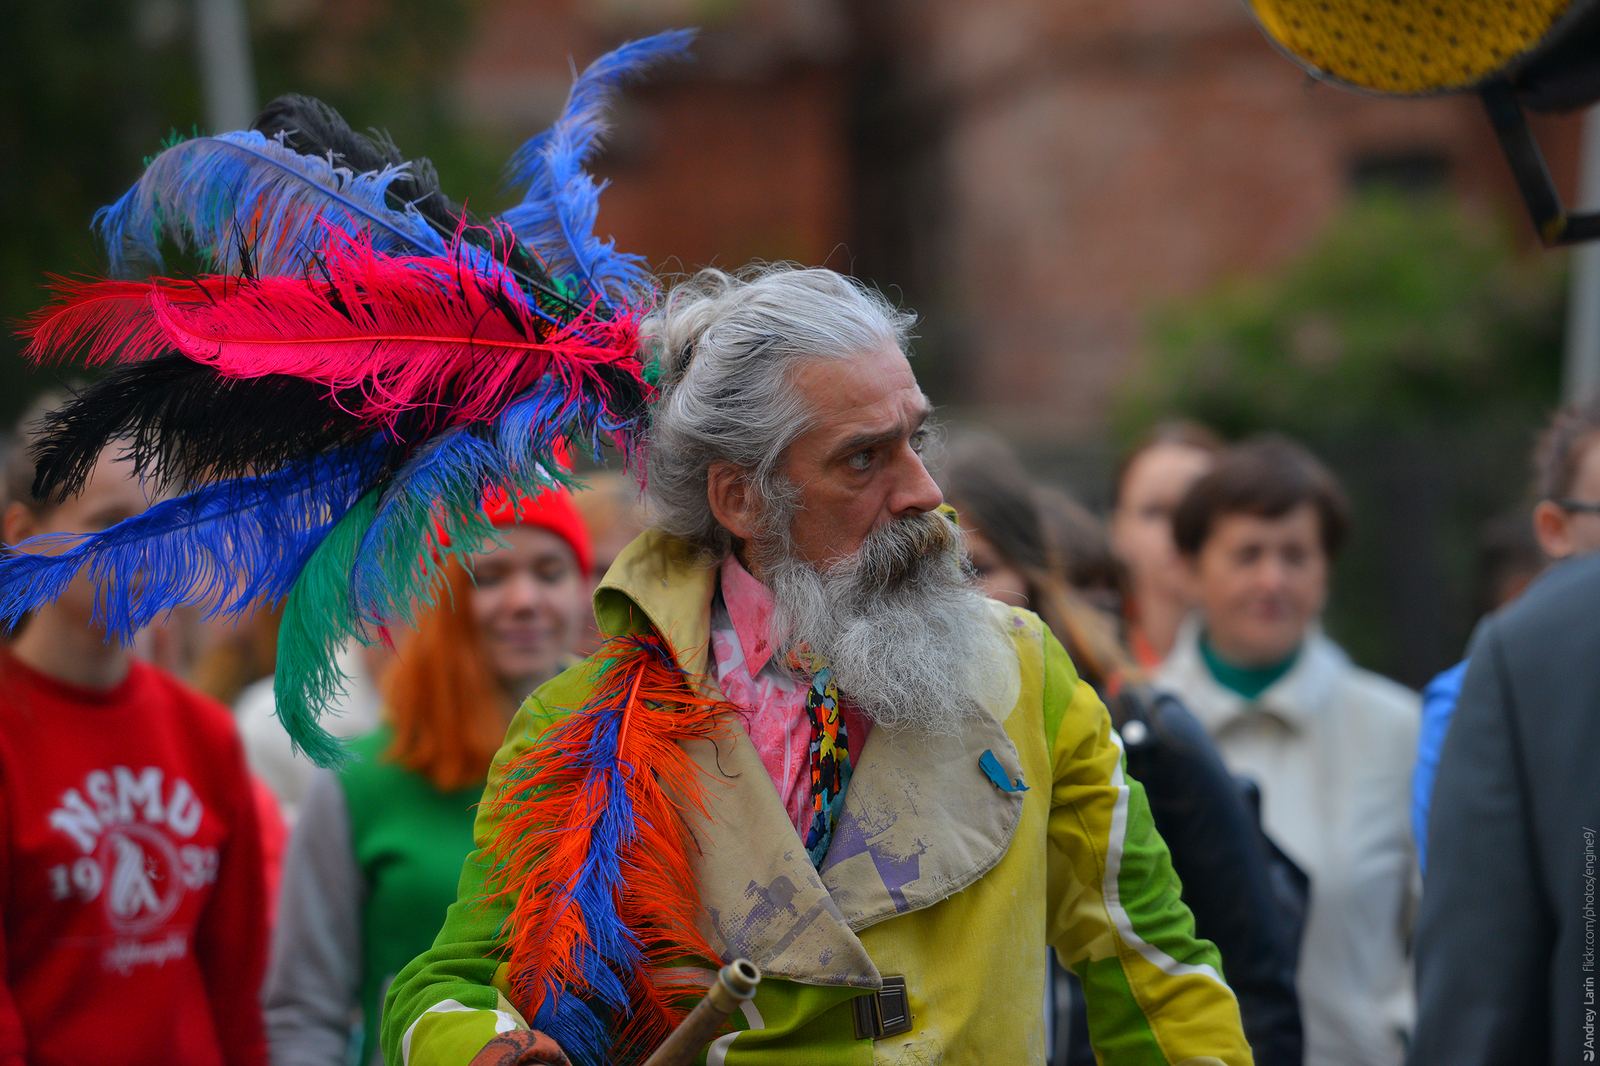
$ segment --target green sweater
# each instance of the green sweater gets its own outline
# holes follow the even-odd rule
[[[351,744],[361,761],[351,761],[340,774],[349,814],[352,850],[367,890],[361,914],[362,952],[361,1004],[365,1025],[361,1063],[378,1047],[378,1026],[382,997],[394,975],[431,946],[448,909],[455,900],[463,863],[472,848],[475,810],[483,790],[482,782],[450,793],[440,793],[430,782],[383,757],[392,742],[392,733],[385,727]]]
[[[286,858],[284,883],[266,999],[269,1036],[275,1061],[381,1064],[378,1037],[383,996],[396,973],[431,946],[456,895],[463,862],[473,845],[472,828],[482,784],[443,794],[423,778],[386,759],[392,733],[385,727],[349,742],[354,758],[335,775],[319,772],[306,799]],[[349,1058],[350,1019],[360,1007],[359,1058]]]
[[[1199,640],[1199,649],[1203,660],[1212,675],[1218,683],[1248,700],[1254,700],[1273,684],[1288,673],[1298,658],[1300,648],[1296,648],[1289,656],[1279,662],[1257,667],[1241,666],[1229,662],[1216,653],[1203,632]]]

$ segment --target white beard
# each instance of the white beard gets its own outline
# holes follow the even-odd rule
[[[1016,652],[993,606],[964,571],[960,531],[941,514],[927,513],[896,521],[870,534],[860,550],[820,571],[795,556],[787,537],[759,552],[756,561],[777,602],[772,625],[784,651],[802,644],[828,661],[841,694],[882,728],[927,736],[960,734],[964,723],[1004,700],[1016,687]]]

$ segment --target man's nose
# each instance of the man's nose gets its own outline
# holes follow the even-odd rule
[[[897,481],[887,502],[890,513],[897,517],[906,517],[935,510],[944,502],[942,492],[928,471],[920,454],[907,443],[897,456],[895,466]]]

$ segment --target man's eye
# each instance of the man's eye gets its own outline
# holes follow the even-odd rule
[[[872,463],[874,453],[869,450],[856,453],[852,455],[847,459],[847,463],[854,469],[860,471],[865,471],[869,469]]]
[[[909,443],[913,452],[920,455],[924,450],[928,442],[928,431],[920,429],[911,435]]]

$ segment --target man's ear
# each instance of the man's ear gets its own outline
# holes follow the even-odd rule
[[[717,521],[735,537],[744,541],[752,540],[757,532],[757,521],[760,501],[756,499],[745,472],[735,464],[718,460],[710,465],[707,481],[708,503]]]
[[[0,522],[0,542],[8,546],[14,545],[38,533],[38,523],[32,511],[22,503],[14,501],[7,506],[3,514],[3,522]]]
[[[1573,554],[1573,545],[1568,529],[1569,514],[1552,500],[1542,500],[1536,506],[1533,513],[1533,521],[1536,537],[1544,553],[1552,559],[1561,559]]]

